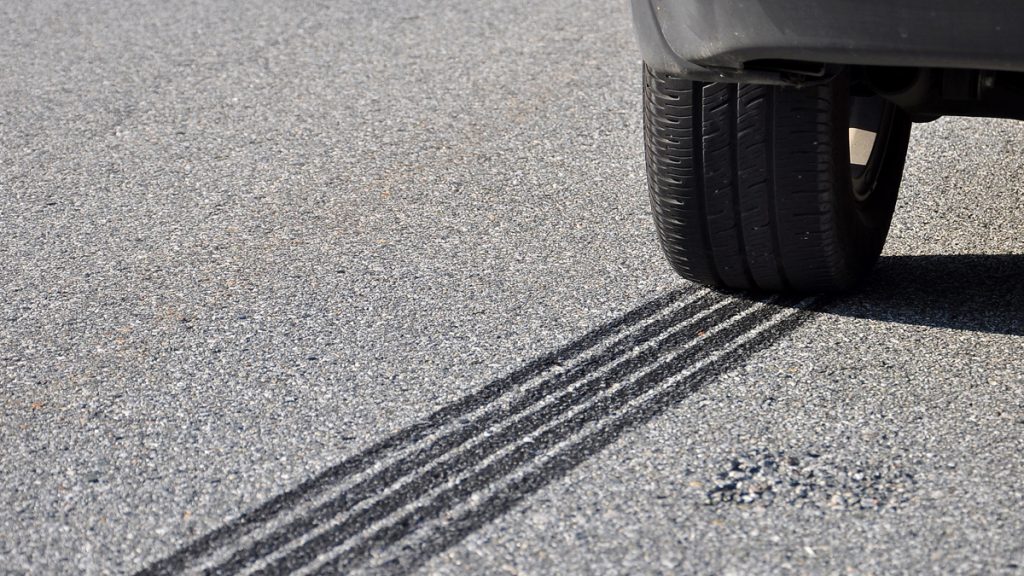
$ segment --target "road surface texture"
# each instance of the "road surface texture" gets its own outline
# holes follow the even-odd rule
[[[640,125],[640,66],[624,1],[398,0],[394,2],[50,1],[0,3],[0,574],[359,572],[500,573],[1020,573],[1024,567],[1024,247],[1021,243],[1024,124],[951,118],[916,127],[891,240],[871,282],[858,293],[832,299],[754,300],[704,291],[673,276],[657,248],[645,196]]]

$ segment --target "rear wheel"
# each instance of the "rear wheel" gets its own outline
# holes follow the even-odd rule
[[[682,277],[710,286],[735,289],[810,293],[850,289],[869,272],[884,245],[895,204],[910,135],[910,123],[905,114],[877,96],[852,96],[844,75],[824,85],[798,89],[775,86],[693,82],[645,68],[644,95],[645,143],[649,189],[658,236],[670,264]]]

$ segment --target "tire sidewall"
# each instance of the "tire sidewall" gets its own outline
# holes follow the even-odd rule
[[[833,127],[832,164],[836,211],[833,215],[839,231],[838,237],[844,244],[845,260],[853,268],[845,273],[839,284],[849,287],[873,267],[884,246],[895,208],[909,141],[911,124],[905,113],[889,103],[886,113],[892,116],[879,137],[884,148],[878,158],[881,163],[877,170],[871,193],[865,200],[858,200],[853,191],[848,132],[850,124],[849,82],[846,75],[841,75],[832,82],[833,102],[831,122]]]

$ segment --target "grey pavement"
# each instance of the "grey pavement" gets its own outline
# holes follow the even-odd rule
[[[858,293],[831,300],[757,302],[706,293],[672,275],[657,249],[645,195],[640,127],[640,66],[625,2],[476,0],[369,2],[62,2],[0,3],[0,574],[122,574],[145,569],[422,571],[428,573],[1020,573],[1024,568],[1024,247],[1021,243],[1024,126],[1007,120],[945,119],[916,127],[890,243],[873,279]]]

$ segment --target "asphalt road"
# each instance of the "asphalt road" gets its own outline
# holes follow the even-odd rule
[[[1008,121],[950,119],[916,127],[891,240],[871,282],[859,293],[833,299],[755,301],[707,292],[674,277],[655,246],[641,168],[639,62],[624,1],[173,2],[97,0],[0,3],[0,574],[220,571],[423,571],[431,573],[1019,573],[1024,570],[1024,255],[1021,238],[1024,126]]]

